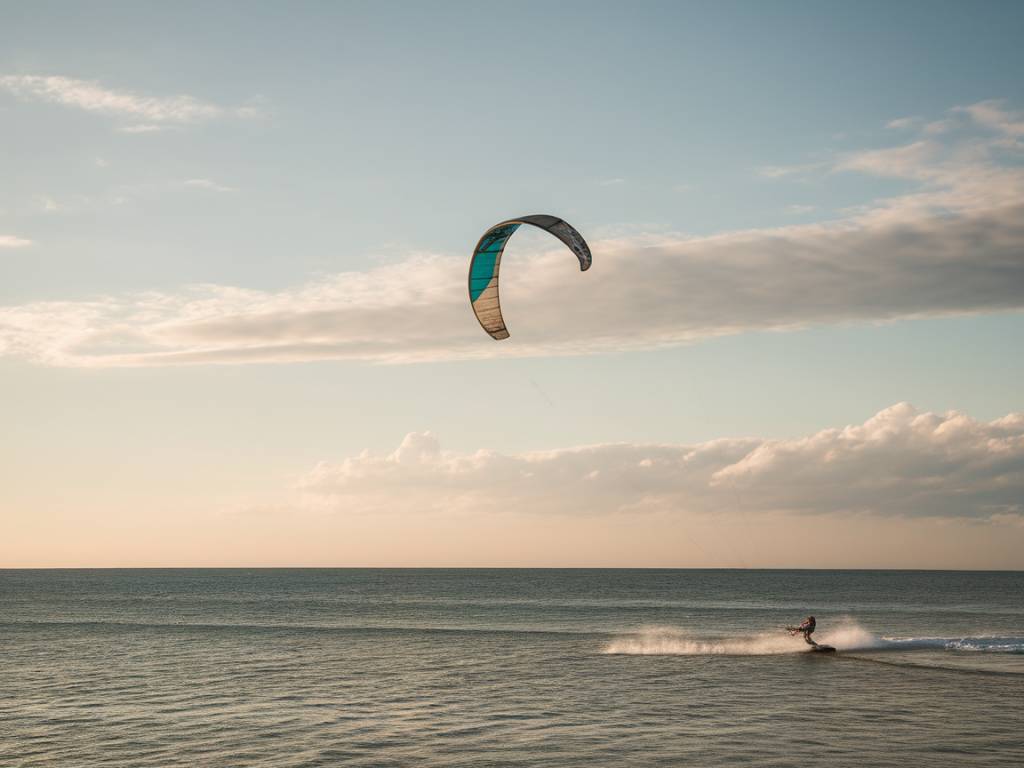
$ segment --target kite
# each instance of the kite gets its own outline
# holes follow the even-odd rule
[[[581,272],[590,269],[592,257],[589,247],[578,231],[562,219],[548,215],[528,215],[502,222],[487,230],[476,245],[470,264],[468,283],[471,306],[478,321],[485,331],[496,340],[506,339],[510,335],[503,321],[499,299],[498,284],[501,257],[508,239],[523,224],[529,224],[540,228],[554,235],[574,253],[579,260]]]

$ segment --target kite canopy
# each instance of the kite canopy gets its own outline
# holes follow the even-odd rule
[[[592,257],[589,247],[578,231],[562,219],[548,215],[530,215],[502,222],[487,230],[476,245],[470,264],[468,283],[470,302],[476,317],[485,331],[497,340],[508,338],[509,334],[502,317],[498,289],[498,281],[501,258],[506,242],[522,224],[529,224],[545,230],[561,240],[579,259],[581,272],[591,267]]]

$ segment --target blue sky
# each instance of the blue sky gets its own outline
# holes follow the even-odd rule
[[[138,508],[155,495],[187,512],[193,530],[222,531],[240,510],[274,509],[279,525],[314,508],[344,527],[337,491],[316,490],[313,466],[344,466],[362,451],[388,457],[408,435],[430,432],[443,451],[468,457],[483,449],[511,457],[615,443],[695,446],[730,438],[797,440],[866,420],[899,402],[913,403],[918,413],[958,411],[1014,444],[992,421],[1023,409],[1022,237],[1012,222],[1023,203],[1024,12],[1019,3],[785,3],[499,4],[455,2],[254,4],[1,4],[0,47],[0,374],[5,382],[0,457],[12,475],[4,490],[20,533],[0,556],[5,563],[124,564],[128,551],[143,551],[141,563],[463,563],[501,528],[492,519],[454,551],[432,541],[425,560],[403,550],[390,556],[361,511],[365,550],[296,550],[275,560],[263,544],[228,553],[197,551],[187,543],[137,545]],[[451,289],[480,232],[502,218],[536,211],[564,216],[589,238],[596,260],[586,276],[539,234],[519,233],[506,254],[508,342],[490,342]],[[979,496],[958,515],[975,525],[996,515],[1018,537],[1020,506],[990,499],[992,489],[1021,481],[1010,471],[976,480]],[[694,564],[646,543],[627,554],[595,549],[589,563]],[[883,498],[848,506],[824,498],[820,513],[894,515]],[[356,490],[342,470],[347,508],[378,509],[380,488]],[[88,526],[117,532],[112,544],[76,551],[75,532]],[[51,545],[28,518],[65,520],[65,550]],[[924,564],[965,563],[940,547],[920,554]],[[598,514],[563,535],[584,538],[608,522]],[[690,497],[661,500],[685,518]],[[164,510],[145,522],[156,530],[175,513]],[[422,487],[423,507],[444,507]],[[600,513],[623,515],[635,498]],[[771,514],[796,514],[791,499]]]
[[[258,120],[219,120],[157,137],[112,132],[110,120],[53,106],[3,105],[6,142],[4,209],[16,208],[26,194],[55,198],[137,195],[130,211],[104,211],[103,220],[63,226],[46,239],[61,251],[36,268],[2,275],[5,297],[50,297],[65,279],[69,294],[190,282],[239,282],[259,288],[291,284],[314,272],[360,267],[391,247],[459,251],[497,213],[556,209],[587,232],[602,227],[665,228],[698,234],[784,222],[787,205],[816,205],[815,219],[899,186],[850,177],[813,185],[758,178],[757,167],[811,162],[835,151],[891,144],[885,123],[910,114],[936,118],[952,106],[999,98],[1022,102],[1018,4],[677,4],[641,4],[638,9],[596,4],[528,4],[514,12],[499,4],[306,4],[299,14],[253,5],[243,12],[228,6],[133,4],[83,6],[11,3],[0,36],[5,73],[60,74],[150,95],[188,94],[219,106],[261,105],[266,115]],[[194,176],[234,187],[241,193],[225,200],[160,187]]]

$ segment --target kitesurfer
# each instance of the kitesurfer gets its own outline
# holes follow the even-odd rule
[[[804,637],[805,642],[813,646],[819,645],[811,637],[816,627],[816,618],[812,615],[806,618],[798,627],[790,627],[791,634],[800,634]]]

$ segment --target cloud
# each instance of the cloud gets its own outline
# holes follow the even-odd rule
[[[821,170],[826,165],[822,163],[809,163],[785,166],[763,166],[757,169],[758,175],[768,178],[781,178],[791,176],[801,176],[810,172]]]
[[[790,439],[732,438],[692,444],[603,444],[518,453],[446,450],[432,433],[410,433],[390,454],[363,452],[311,467],[292,487],[226,494],[213,501],[203,488],[160,500],[141,487],[117,500],[91,486],[63,494],[50,515],[26,513],[0,539],[0,561],[16,567],[78,566],[85,551],[91,565],[375,566],[919,568],[1024,569],[1024,413],[983,422],[959,413],[925,413],[900,403],[861,423]],[[147,502],[146,536],[112,536]]]
[[[465,293],[466,256],[413,253],[401,261],[362,272],[341,273],[285,290],[270,292],[203,284],[172,293],[150,292],[77,301],[45,301],[0,308],[0,352],[52,365],[84,367],[299,361],[341,359],[395,363],[492,357],[589,354],[685,344],[742,332],[1024,309],[1024,166],[1006,161],[1008,128],[992,137],[922,138],[900,146],[846,153],[831,161],[830,172],[867,174],[904,180],[912,190],[864,206],[835,221],[732,232],[702,238],[673,234],[626,234],[591,240],[595,267],[582,275],[564,248],[525,252],[512,240],[502,274],[502,301],[512,338],[503,344],[490,341],[473,320]],[[984,130],[1000,121],[985,112]],[[215,182],[195,178],[193,187]]]
[[[515,355],[584,354],[681,344],[752,330],[800,328],[808,325],[1020,309],[1024,304],[1024,205],[928,220],[808,225],[695,239],[665,238],[660,244],[633,239],[594,242],[595,268],[581,276],[562,250],[508,258],[503,275],[503,294],[512,340],[498,345],[482,335],[472,318],[464,292],[465,258],[422,254],[362,273],[347,273],[276,293],[217,286],[200,286],[178,294],[147,293],[82,302],[38,302],[0,309],[0,350],[57,366],[121,366],[354,359],[388,363]]]
[[[1000,134],[1011,137],[1024,137],[1024,113],[1007,108],[1006,100],[992,99],[970,105],[954,107],[947,112],[948,116],[941,119],[927,122],[919,117],[906,117],[890,121],[885,127],[893,129],[919,129],[926,134],[941,134],[965,125],[981,126]]]
[[[918,141],[907,145],[883,149],[851,153],[835,165],[835,170],[858,171],[872,175],[902,178],[926,178],[935,166],[931,163],[938,151],[938,144],[926,141]]]
[[[18,248],[30,246],[34,243],[31,240],[10,235],[0,235],[0,248]]]
[[[692,445],[607,444],[511,455],[485,450],[464,454],[444,451],[432,433],[410,433],[390,455],[378,456],[365,452],[336,463],[321,463],[302,478],[298,487],[314,507],[351,513],[508,512],[555,515],[782,513],[958,518],[1016,525],[1024,511],[1024,414],[1014,414],[989,422],[979,422],[961,413],[923,413],[903,402],[882,411],[863,423],[787,440],[723,439]]]
[[[815,211],[817,206],[805,204],[791,204],[786,209],[787,212],[793,215],[803,215]]]
[[[757,507],[795,511],[864,512],[985,518],[1024,512],[1024,414],[1014,414],[989,422],[978,422],[961,413],[922,413],[903,402],[882,411],[863,424],[828,430],[798,440],[766,441],[738,461],[715,472],[711,485],[756,494]]]
[[[974,121],[1008,137],[1024,137],[1024,114],[1006,109],[1005,102],[1001,100],[988,100],[969,106],[956,108],[952,111],[968,115]]]
[[[119,129],[131,133],[156,131],[168,126],[193,124],[226,116],[251,117],[255,113],[252,107],[230,108],[203,101],[190,95],[161,96],[149,96],[127,91],[110,89],[95,82],[60,76],[20,75],[0,75],[0,89],[6,90],[20,99],[52,103],[132,121]]]
[[[913,128],[920,124],[920,118],[914,117],[904,117],[889,121],[885,126],[890,129],[903,130]]]
[[[924,126],[923,131],[927,134],[941,134],[953,129],[954,125],[952,121],[947,119],[943,119],[930,122]]]
[[[219,184],[212,180],[203,178],[188,179],[183,184],[187,187],[201,189],[223,193],[237,191],[234,187],[227,186]]]

